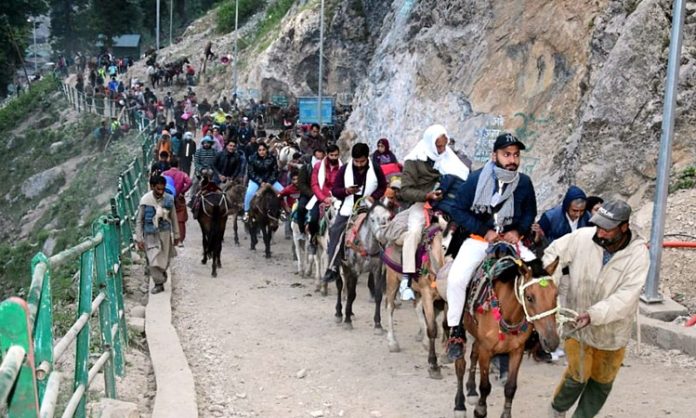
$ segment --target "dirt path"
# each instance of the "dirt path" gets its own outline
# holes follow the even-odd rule
[[[273,260],[267,261],[260,252],[250,252],[246,238],[240,248],[233,248],[228,238],[223,247],[223,268],[216,279],[211,278],[209,268],[200,264],[200,236],[197,224],[189,222],[189,237],[174,265],[174,321],[196,380],[200,415],[204,417],[239,416],[280,417],[340,416],[351,417],[452,417],[455,377],[452,365],[443,365],[443,380],[435,381],[427,377],[426,351],[414,339],[417,329],[416,314],[405,305],[396,312],[398,337],[403,352],[390,355],[385,337],[372,335],[372,309],[364,279],[360,282],[353,332],[336,326],[333,319],[335,289],[327,299],[313,293],[310,280],[293,275],[289,242],[277,234]],[[696,410],[696,371],[694,359],[675,353],[660,351],[644,345],[639,357],[632,348],[601,417],[688,417]],[[563,365],[538,364],[526,359],[522,366],[519,389],[512,409],[516,417],[545,417],[551,395],[563,371]],[[502,387],[495,383],[489,402],[489,417],[499,417],[503,404]],[[469,418],[473,408],[467,406]]]

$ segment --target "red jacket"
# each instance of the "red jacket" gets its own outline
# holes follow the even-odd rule
[[[278,194],[282,198],[286,198],[287,203],[289,207],[292,207],[297,199],[298,199],[300,195],[300,191],[298,187],[293,184],[289,184],[283,188],[283,190]]]
[[[162,173],[162,175],[166,175],[171,177],[174,181],[175,188],[178,195],[183,195],[188,191],[191,186],[192,182],[188,175],[182,171],[177,168],[170,168],[170,169]]]
[[[331,190],[332,188],[340,168],[338,164],[334,166],[328,165],[328,158],[326,158],[315,164],[312,173],[311,184],[312,190],[317,199],[321,202],[328,197],[332,196]],[[323,187],[322,189],[319,185],[319,179],[318,177],[321,163],[326,164],[325,175],[325,179]]]

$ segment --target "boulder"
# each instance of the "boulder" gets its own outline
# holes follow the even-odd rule
[[[55,182],[64,177],[65,173],[62,167],[54,167],[36,174],[30,177],[23,182],[21,188],[21,193],[28,199],[34,198],[40,195],[52,186]]]

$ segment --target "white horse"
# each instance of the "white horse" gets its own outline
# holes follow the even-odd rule
[[[322,273],[326,270],[328,263],[328,250],[329,230],[335,219],[337,211],[335,204],[325,208],[324,215],[319,221],[320,223],[319,231],[316,235],[316,250],[314,254],[309,254],[308,257],[310,267],[309,269],[314,271],[316,288],[314,292],[320,292],[325,297],[328,293],[327,284],[322,282]]]

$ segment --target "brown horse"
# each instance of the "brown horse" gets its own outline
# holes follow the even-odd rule
[[[412,281],[411,287],[417,294],[416,309],[421,325],[421,329],[418,338],[422,339],[424,329],[429,339],[428,350],[429,376],[434,379],[441,379],[442,375],[437,360],[435,345],[438,333],[437,316],[438,311],[444,310],[444,302],[436,286],[437,273],[445,264],[445,252],[443,248],[443,237],[441,225],[436,224],[424,230],[422,241],[423,249],[422,253],[423,259],[418,279]],[[401,274],[390,267],[389,263],[385,261],[387,282],[386,286],[387,336],[390,353],[400,351],[399,345],[394,334],[393,315],[396,297],[400,284]]]
[[[197,212],[197,219],[201,228],[203,243],[203,253],[202,264],[206,264],[209,257],[212,261],[212,277],[217,277],[217,268],[221,268],[221,251],[229,210],[229,206],[225,194],[215,185],[204,178],[200,198],[200,206]]]
[[[471,364],[467,386],[467,394],[473,404],[477,395],[475,383],[476,362],[480,370],[480,397],[474,411],[474,417],[479,418],[487,417],[487,398],[491,391],[489,376],[490,362],[494,355],[508,353],[510,357],[509,376],[504,388],[505,400],[502,418],[511,418],[512,403],[517,387],[517,378],[527,340],[534,329],[539,333],[542,346],[547,351],[554,351],[560,343],[556,322],[557,304],[557,288],[553,281],[544,272],[538,259],[528,265],[520,260],[514,246],[503,241],[492,245],[491,251],[470,284],[467,297],[468,301],[462,320],[464,326],[474,339],[470,356]],[[464,357],[456,360],[457,389],[454,410],[457,417],[465,417],[465,398],[463,390],[463,379],[466,368],[466,361]],[[446,269],[442,269],[440,275],[446,277]],[[440,277],[437,281],[445,281],[445,277]]]
[[[238,231],[238,224],[237,222],[239,214],[243,207],[243,201],[246,188],[242,180],[231,180],[222,184],[222,189],[226,196],[228,202],[229,214],[232,218],[234,237],[234,242],[236,246],[240,246]]]
[[[271,185],[266,185],[259,188],[252,200],[249,216],[249,226],[251,238],[251,250],[255,250],[258,242],[258,232],[261,231],[265,247],[265,258],[271,258],[271,250],[270,250],[272,235],[278,228],[282,209],[280,199]]]

